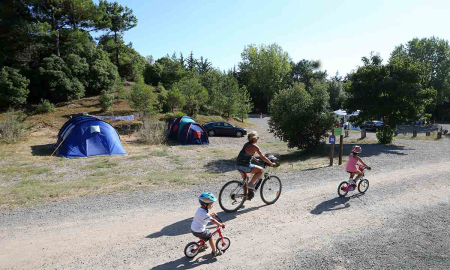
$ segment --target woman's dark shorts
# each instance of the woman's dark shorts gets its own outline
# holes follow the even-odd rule
[[[206,241],[208,241],[212,236],[212,235],[208,229],[207,229],[203,232],[195,232],[191,230],[192,234],[197,237]]]

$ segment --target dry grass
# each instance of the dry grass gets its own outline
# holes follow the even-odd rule
[[[433,141],[437,141],[440,139],[437,139],[437,132],[432,132],[431,131],[430,136],[426,136],[426,134],[424,133],[419,133],[418,132],[417,137],[413,137],[412,134],[404,135],[403,134],[399,134],[395,137],[396,139],[413,140],[422,140]],[[442,135],[442,138],[444,138],[444,135]]]

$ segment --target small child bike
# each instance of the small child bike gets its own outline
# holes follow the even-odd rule
[[[187,244],[184,250],[185,256],[189,258],[193,258],[201,251],[205,250],[207,247],[205,240],[201,239],[197,242],[191,242]],[[229,248],[231,240],[227,237],[224,237],[221,232],[221,229],[218,225],[215,230],[212,234],[212,238],[215,234],[219,234],[219,237],[216,242],[216,248],[222,252],[223,253]],[[218,220],[222,223],[222,221],[217,214],[214,218]],[[223,230],[226,227],[222,227]]]
[[[364,171],[366,168],[370,170],[372,168],[363,167],[365,166],[361,165],[358,167],[362,174],[357,185],[358,191],[363,194],[368,190],[369,186],[369,181],[363,176],[365,176]],[[344,181],[339,184],[337,192],[340,197],[345,197],[348,193],[350,190],[351,192],[350,187],[348,181]],[[352,174],[351,172],[350,175]]]

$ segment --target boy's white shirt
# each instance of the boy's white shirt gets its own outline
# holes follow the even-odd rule
[[[191,230],[195,232],[201,232],[205,231],[206,227],[206,226],[210,221],[212,217],[210,215],[204,208],[200,207],[196,212],[193,220],[191,226]]]

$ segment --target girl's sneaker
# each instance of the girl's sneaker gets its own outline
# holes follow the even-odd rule
[[[211,252],[211,254],[212,258],[216,258],[218,256],[222,255],[221,251],[217,249],[215,252]]]

